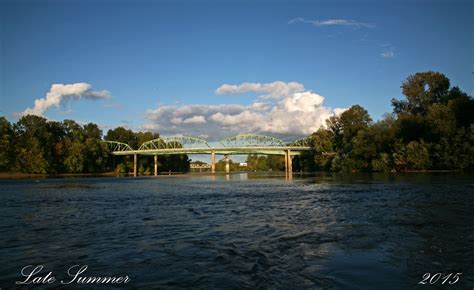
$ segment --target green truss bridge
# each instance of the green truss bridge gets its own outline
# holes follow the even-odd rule
[[[106,141],[114,155],[134,155],[134,176],[137,176],[137,155],[150,155],[154,156],[155,163],[155,176],[158,172],[157,163],[157,155],[183,154],[211,154],[211,173],[215,173],[215,155],[223,155],[226,162],[225,171],[229,173],[229,155],[255,154],[276,155],[282,155],[285,159],[285,167],[287,172],[292,172],[292,156],[299,155],[303,152],[311,150],[311,137],[307,137],[290,142],[285,142],[278,138],[267,136],[251,134],[243,134],[224,139],[218,142],[214,142],[212,146],[205,140],[199,138],[184,136],[161,137],[156,139],[145,142],[137,149],[133,149],[127,144],[115,141]]]

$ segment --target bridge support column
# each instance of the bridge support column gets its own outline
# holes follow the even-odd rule
[[[292,170],[292,159],[291,150],[288,149],[287,152],[288,164],[287,168],[288,166],[288,172],[290,172],[291,174]]]
[[[288,172],[288,155],[286,150],[284,153],[285,172]]]
[[[225,172],[227,175],[230,171],[229,157],[226,153],[226,155],[224,155],[225,165]]]
[[[215,172],[215,151],[211,151],[211,174],[214,174]]]
[[[137,175],[137,165],[138,161],[137,154],[134,154],[134,161],[133,176],[136,177]]]
[[[158,174],[158,165],[157,156],[155,153],[154,158],[154,176],[157,176]]]

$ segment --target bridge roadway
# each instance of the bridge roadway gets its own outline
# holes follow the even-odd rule
[[[285,143],[279,139],[272,137],[248,134],[235,136],[220,141],[220,146],[211,146],[204,140],[196,138],[183,136],[163,137],[149,141],[143,143],[138,150],[134,150],[127,144],[114,141],[106,141],[111,147],[113,155],[123,156],[124,155],[134,155],[134,176],[137,176],[137,171],[138,155],[145,155],[154,156],[154,171],[155,177],[158,173],[158,168],[157,155],[184,154],[211,154],[211,173],[215,174],[215,163],[216,155],[223,155],[226,163],[225,168],[226,173],[230,173],[229,155],[257,154],[272,155],[282,155],[285,159],[285,171],[292,173],[292,157],[299,155],[303,152],[311,150],[310,141],[310,137],[303,138],[289,143]]]

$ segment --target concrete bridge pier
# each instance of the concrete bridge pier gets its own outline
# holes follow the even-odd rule
[[[224,154],[225,166],[225,172],[226,174],[230,173],[230,170],[229,157],[227,153],[225,156]]]
[[[215,172],[215,151],[211,151],[211,174],[214,174]]]
[[[285,171],[291,173],[292,171],[292,159],[291,150],[289,149],[285,151]]]
[[[134,163],[133,172],[133,176],[136,177],[137,175],[137,166],[138,160],[137,156],[139,155],[135,154],[134,155]]]
[[[158,167],[157,154],[155,154],[154,157],[154,176],[157,176],[158,174]]]
[[[292,170],[292,159],[291,150],[288,149],[288,172],[290,172],[291,174]]]

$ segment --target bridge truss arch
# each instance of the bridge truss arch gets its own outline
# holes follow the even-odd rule
[[[312,147],[313,143],[313,139],[312,136],[308,136],[300,139],[298,139],[292,142],[287,146],[291,147]]]
[[[153,150],[172,149],[195,148],[211,148],[211,147],[206,140],[194,137],[184,136],[170,136],[168,137],[161,137],[145,142],[140,146],[139,150]]]
[[[122,152],[133,151],[133,150],[128,144],[116,141],[104,140],[108,147],[112,152]]]
[[[280,139],[274,137],[262,135],[250,134],[242,134],[227,138],[221,140],[220,143],[223,147],[276,147],[285,146],[285,143]]]

